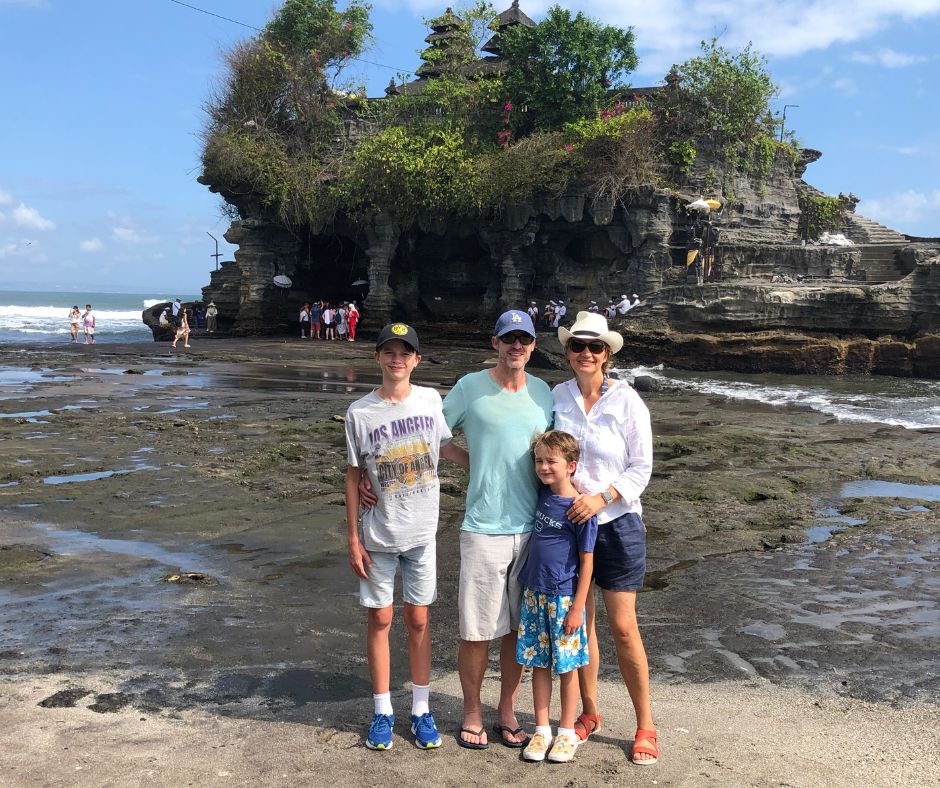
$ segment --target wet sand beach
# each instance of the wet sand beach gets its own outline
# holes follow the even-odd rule
[[[162,344],[0,348],[0,775],[8,785],[192,784],[269,785],[418,782],[434,785],[643,785],[940,785],[940,431],[840,422],[810,410],[775,408],[666,389],[643,395],[654,417],[655,477],[643,499],[649,535],[649,574],[638,607],[652,666],[654,709],[662,734],[663,760],[648,770],[628,764],[632,717],[602,622],[602,730],[569,765],[527,765],[497,743],[481,754],[456,747],[461,697],[456,674],[457,537],[466,476],[442,462],[442,518],[438,540],[440,597],[432,612],[434,644],[432,703],[446,742],[441,750],[421,753],[412,746],[406,725],[409,699],[403,626],[393,627],[393,696],[399,720],[392,753],[369,753],[361,744],[371,705],[357,585],[346,564],[342,483],[346,457],[341,414],[378,380],[368,343],[196,338],[186,354]],[[483,367],[493,355],[485,346],[431,341],[413,380],[446,390],[458,374]],[[525,682],[518,710],[525,725],[532,726],[531,694]],[[496,682],[487,681],[488,722],[493,722]],[[529,368],[553,384],[566,376],[556,370]]]

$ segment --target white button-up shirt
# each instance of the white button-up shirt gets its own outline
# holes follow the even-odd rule
[[[650,480],[652,470],[653,444],[649,411],[639,395],[627,383],[611,381],[608,391],[594,404],[589,413],[585,413],[584,400],[574,378],[554,387],[554,428],[572,434],[578,441],[581,453],[574,479],[575,486],[584,494],[597,494],[613,486],[622,497],[598,512],[598,524],[608,522],[626,513],[642,514],[640,496]]]

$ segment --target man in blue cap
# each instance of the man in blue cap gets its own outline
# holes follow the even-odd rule
[[[498,355],[495,367],[463,376],[443,401],[444,416],[451,430],[464,430],[470,455],[470,476],[460,537],[461,566],[458,599],[460,636],[458,667],[464,699],[464,715],[457,743],[468,749],[483,749],[489,746],[484,726],[481,694],[490,641],[500,638],[501,690],[494,731],[504,746],[522,748],[529,740],[516,718],[514,706],[523,670],[516,660],[516,640],[521,592],[517,577],[525,560],[537,502],[538,480],[532,470],[531,441],[552,425],[553,399],[548,384],[524,371],[535,346],[536,331],[530,316],[522,310],[509,310],[498,318],[491,342]]]

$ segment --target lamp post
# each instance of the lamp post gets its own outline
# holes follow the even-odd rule
[[[786,114],[787,108],[792,107],[798,107],[801,105],[791,104],[785,104],[783,108],[781,126],[780,137],[780,141],[783,142],[784,140],[785,128]]]
[[[219,267],[219,257],[222,256],[218,251],[218,240],[212,234],[207,231],[207,235],[214,240],[215,244],[215,253],[209,256],[215,257],[216,269],[217,271]]]

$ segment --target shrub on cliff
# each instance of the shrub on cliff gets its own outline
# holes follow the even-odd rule
[[[499,32],[507,70],[483,69],[475,57],[481,40],[492,31],[493,7],[483,0],[461,13],[463,22],[447,12],[447,46],[432,46],[422,55],[435,75],[420,90],[373,103],[332,88],[349,59],[360,52],[371,32],[367,6],[356,0],[340,13],[332,0],[287,0],[261,34],[227,52],[224,85],[208,100],[202,181],[212,185],[244,216],[264,213],[290,227],[319,226],[341,213],[357,219],[384,212],[405,226],[422,213],[473,215],[531,199],[541,193],[560,194],[573,188],[590,196],[617,199],[629,185],[660,184],[669,173],[674,181],[694,178],[700,149],[723,153],[722,176],[741,169],[766,178],[778,153],[767,103],[775,91],[762,58],[748,47],[737,53],[703,43],[704,54],[676,67],[681,85],[651,98],[652,109],[630,109],[610,97],[629,92],[622,80],[636,65],[632,31],[614,28],[555,6],[535,29],[519,25]],[[343,121],[354,121],[358,134],[344,134]]]
[[[203,179],[220,189],[228,200],[243,197],[251,203],[275,207],[278,215],[292,223],[304,221],[311,212],[301,206],[314,204],[322,174],[336,154],[333,145],[340,119],[337,108],[341,96],[332,90],[351,57],[360,53],[371,33],[367,4],[352,0],[344,11],[337,11],[334,0],[286,0],[260,35],[237,45],[224,55],[226,71],[221,84],[204,103],[208,121],[204,130]]]
[[[673,67],[673,72],[679,79],[677,86],[660,94],[659,104],[668,125],[680,136],[707,136],[719,145],[728,147],[750,142],[761,132],[773,132],[775,122],[771,115],[769,103],[779,92],[768,72],[766,58],[755,51],[750,43],[740,51],[731,51],[717,44],[717,39],[701,43],[702,54]]]
[[[364,139],[350,154],[335,186],[335,193],[344,210],[352,216],[367,216],[385,212],[401,224],[407,224],[415,219],[419,211],[466,213],[479,208],[478,172],[471,154],[464,142],[462,128],[438,129],[426,135],[416,135],[404,127],[396,126]]]

